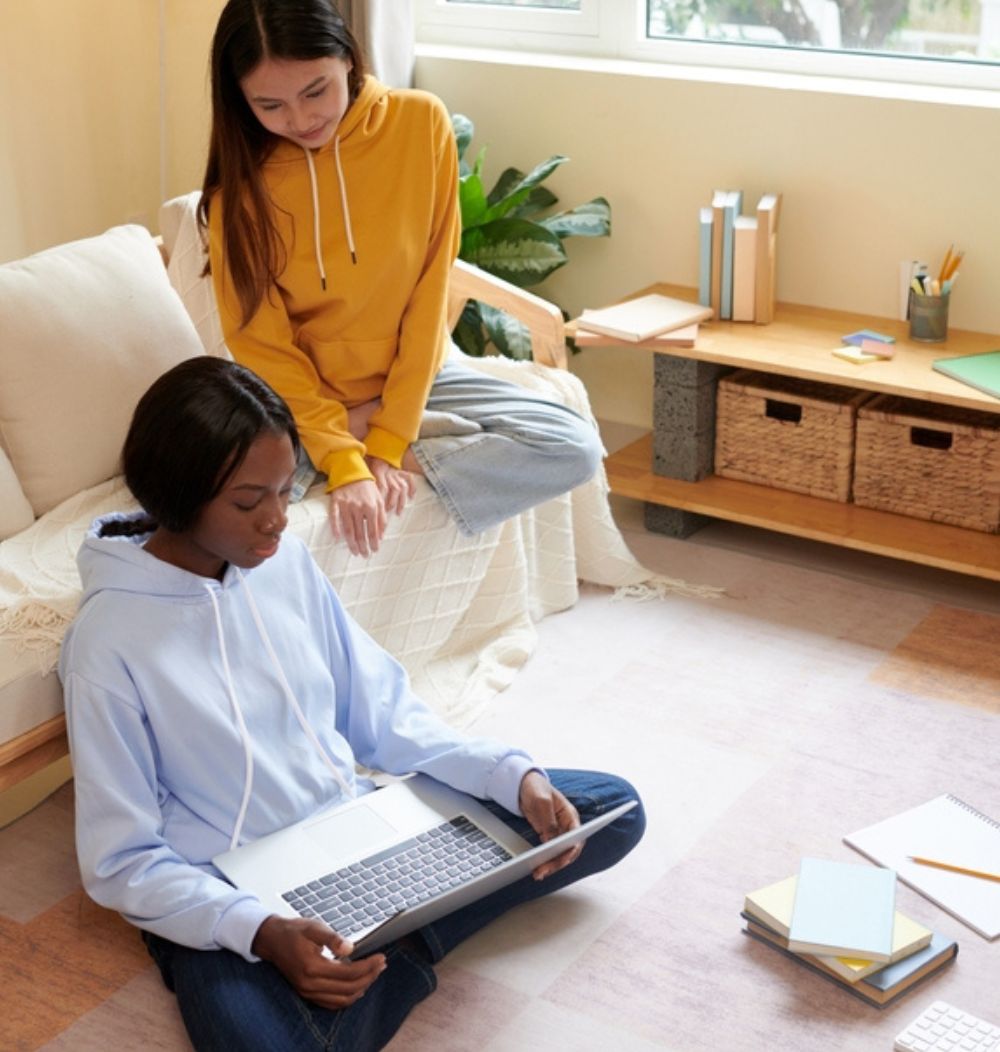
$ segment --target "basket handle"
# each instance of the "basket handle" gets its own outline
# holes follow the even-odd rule
[[[801,422],[802,414],[802,405],[769,398],[766,401],[765,415],[770,418],[778,420],[797,424]]]
[[[910,436],[911,444],[928,449],[948,450],[952,447],[953,436],[951,432],[922,427],[913,426],[910,430]]]

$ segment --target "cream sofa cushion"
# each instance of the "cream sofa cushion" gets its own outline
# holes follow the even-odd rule
[[[32,525],[34,518],[32,509],[25,496],[11,464],[4,451],[0,448],[0,541]]]
[[[117,474],[121,447],[136,402],[153,380],[177,362],[203,353],[198,334],[169,282],[156,242],[144,227],[129,225],[114,228],[96,237],[65,244],[0,267],[0,435],[22,488],[36,515],[41,515],[66,498]]]
[[[205,272],[208,256],[206,240],[197,222],[197,208],[201,198],[201,191],[196,191],[168,200],[159,209],[160,230],[169,261],[167,269],[168,278],[184,305],[194,324],[206,353],[217,357],[232,358],[224,339],[211,277]]]

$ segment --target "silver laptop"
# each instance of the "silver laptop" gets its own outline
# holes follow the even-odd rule
[[[414,775],[214,858],[213,863],[235,886],[254,892],[267,909],[280,915],[319,918],[354,944],[353,957],[362,956],[529,874],[533,869],[577,844],[636,805],[633,800],[534,848],[474,798],[423,775]]]

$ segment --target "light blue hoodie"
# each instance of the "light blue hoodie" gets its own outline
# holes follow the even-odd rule
[[[353,622],[302,542],[286,532],[276,555],[251,571],[227,567],[222,583],[177,568],[143,550],[147,538],[100,538],[100,524],[95,522],[77,557],[85,591],[80,610],[64,641],[60,664],[75,777],[78,854],[84,885],[91,897],[138,926],[183,945],[203,949],[226,947],[253,961],[251,942],[268,912],[254,896],[231,887],[210,863],[215,854],[310,816],[348,797],[372,790],[371,782],[355,777],[355,763],[393,774],[420,771],[481,798],[491,798],[516,813],[519,781],[533,765],[526,754],[490,740],[465,738],[434,715],[412,692],[404,669]]]

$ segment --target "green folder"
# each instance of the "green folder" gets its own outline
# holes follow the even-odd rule
[[[958,357],[936,360],[932,363],[934,369],[942,373],[1000,399],[1000,349],[987,352]]]

